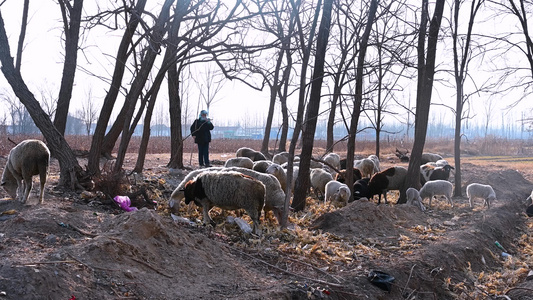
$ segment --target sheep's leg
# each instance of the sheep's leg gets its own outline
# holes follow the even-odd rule
[[[451,195],[447,195],[446,197],[450,204],[453,209],[454,206],[452,200],[452,199]]]
[[[253,222],[253,233],[260,236],[262,232],[260,222],[260,214],[261,210],[258,212],[254,210],[249,210],[251,211],[247,211],[248,215],[249,215]]]
[[[216,225],[216,223],[210,218],[209,213],[209,209],[210,211],[209,205],[206,205],[202,204],[203,210],[203,218],[204,224],[211,224],[214,228]]]
[[[39,203],[42,204],[43,204],[44,200],[44,189],[46,181],[46,178],[47,176],[46,172],[41,172],[40,177],[40,192]]]
[[[24,192],[22,200],[23,203],[27,203],[26,202],[29,197],[30,192],[32,188],[32,183],[31,176],[29,180],[25,179],[23,181],[23,185],[24,189],[23,192]]]
[[[471,210],[473,207],[473,197],[471,197],[473,196],[469,197],[469,203]]]

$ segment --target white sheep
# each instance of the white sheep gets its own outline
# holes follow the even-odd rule
[[[496,200],[496,195],[493,189],[490,185],[486,185],[477,183],[472,183],[467,186],[466,191],[467,196],[469,199],[470,207],[473,208],[473,199],[476,198],[480,198],[484,199],[484,205],[486,205],[488,209],[489,207],[490,209],[490,202]]]
[[[272,162],[267,160],[259,160],[261,161],[257,161],[253,162],[253,165],[252,170],[254,170],[262,173],[266,173],[266,169],[272,164]]]
[[[332,204],[337,207],[345,206],[347,204],[351,194],[349,187],[345,184],[334,180],[327,183],[325,187],[325,202],[328,201]]]
[[[327,183],[334,180],[331,174],[323,169],[319,168],[313,168],[310,172],[310,183],[318,199],[318,193],[319,191],[323,197],[325,194],[325,188]]]
[[[44,200],[44,187],[47,179],[50,157],[50,152],[47,146],[41,140],[24,140],[10,150],[7,161],[0,184],[12,198],[15,198],[25,203],[29,196],[33,183],[32,179],[34,175],[39,175],[40,179],[40,190],[39,203],[42,204]]]
[[[420,196],[419,191],[414,188],[408,188],[406,192],[407,204],[410,205],[414,206],[418,208],[422,211],[425,211],[426,209]]]
[[[216,225],[209,215],[210,209],[215,206],[228,210],[244,209],[253,221],[253,232],[258,235],[261,235],[260,216],[264,205],[265,195],[265,185],[258,180],[238,172],[204,172],[186,183],[184,191],[185,197],[185,203],[188,204],[192,201],[197,205],[203,207],[203,217],[204,223],[208,222],[214,226]]]
[[[437,162],[438,160],[442,160],[443,158],[442,156],[438,154],[428,153],[423,153],[421,156],[421,165],[425,164],[429,162]]]
[[[371,177],[374,173],[375,169],[375,165],[373,161],[371,159],[365,158],[363,159],[354,161],[354,167],[360,170],[364,179],[366,177]]]
[[[380,164],[379,157],[376,155],[371,155],[367,158],[370,159],[374,164],[374,173],[380,172]]]
[[[226,161],[224,167],[240,167],[250,169],[254,168],[253,167],[254,162],[250,158],[246,157],[234,157],[236,158],[231,158]]]
[[[267,168],[266,173],[274,175],[278,180],[284,192],[285,190],[286,192],[287,178],[286,170],[282,168],[279,164],[273,163]]]
[[[236,152],[236,157],[247,157],[251,159],[253,161],[266,160],[266,157],[260,152],[247,147],[240,147]]]
[[[453,207],[452,197],[453,185],[449,181],[443,180],[435,180],[433,181],[429,181],[425,183],[419,192],[421,199],[429,198],[429,205],[431,208],[432,197],[442,195],[446,197],[452,207]]]
[[[333,167],[339,170],[341,169],[340,164],[340,156],[336,153],[330,152],[332,153],[329,153],[325,156],[324,156],[323,160]]]
[[[266,189],[264,210],[265,214],[265,218],[267,212],[272,211],[279,224],[281,224],[281,219],[285,201],[285,193],[282,189],[280,184],[278,180],[275,176],[271,174],[267,174],[244,168],[233,167],[227,168],[220,170],[224,172],[233,171],[241,173],[245,175],[250,176],[260,181],[264,184]]]
[[[276,154],[275,154],[272,159],[272,162],[277,164],[282,165],[282,164],[287,162],[289,157],[289,153],[287,152],[281,152]]]

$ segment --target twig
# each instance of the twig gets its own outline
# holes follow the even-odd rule
[[[335,280],[339,283],[343,283],[339,279],[332,275],[324,271],[319,268],[307,263],[300,260],[292,259],[294,258],[286,257],[282,256],[282,258],[295,262],[305,265],[314,269],[317,271],[329,276]]]
[[[415,264],[414,264],[411,269],[410,272],[410,274],[406,283],[403,289],[402,294],[404,293],[407,288],[407,287],[412,276],[413,271],[415,266],[417,265]]]
[[[533,292],[533,289],[529,288],[517,287],[513,287],[515,288],[512,288],[506,291],[505,294],[506,296],[510,291],[515,290],[524,290]]]
[[[78,263],[77,261],[73,260],[64,260],[62,261],[55,261],[39,262],[23,263],[13,264],[16,266],[26,266],[31,265],[48,264],[65,263]]]
[[[228,247],[231,249],[239,253],[248,257],[256,260],[270,267],[275,269],[293,276],[299,277],[304,279],[316,282],[322,284],[341,288],[344,287],[343,285],[325,281],[317,279],[310,278],[302,275],[291,272],[273,265],[263,260],[246,253],[235,248],[231,247]]]
[[[94,271],[94,269],[98,269],[108,271],[120,271],[120,269],[114,269],[106,268],[95,266],[91,266],[86,263],[85,263],[76,257],[72,254],[67,252],[67,254],[79,263]]]
[[[137,259],[133,257],[129,257],[133,260],[146,266],[155,271],[159,274],[164,276],[168,278],[173,278],[174,276],[166,274],[160,271],[154,267],[147,263],[141,260]]]

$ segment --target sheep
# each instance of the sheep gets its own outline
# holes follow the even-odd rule
[[[264,184],[266,189],[264,211],[266,216],[267,211],[272,211],[279,224],[281,224],[281,219],[285,201],[285,193],[282,189],[280,184],[278,180],[275,176],[270,174],[266,174],[252,170],[244,168],[233,167],[231,168],[226,168],[221,170],[222,172],[235,171],[254,178],[260,181]]]
[[[40,181],[40,188],[39,203],[42,204],[44,200],[44,187],[46,182],[50,159],[50,152],[47,146],[41,140],[25,140],[21,142],[10,151],[0,184],[12,198],[15,198],[25,203],[27,200],[33,184],[32,179],[34,175],[39,175]]]
[[[374,173],[380,172],[380,164],[379,157],[376,155],[371,155],[367,158],[370,159],[374,164]]]
[[[325,194],[325,187],[328,182],[333,181],[333,178],[331,174],[324,170],[320,168],[312,168],[310,174],[310,182],[311,186],[313,189],[317,198],[319,198],[318,193],[319,191],[323,197]]]
[[[429,204],[430,208],[433,196],[444,195],[448,200],[451,206],[453,207],[452,197],[451,199],[453,187],[449,181],[443,180],[435,180],[433,181],[429,181],[425,183],[419,191],[420,197],[424,200],[425,198],[429,198]]]
[[[329,153],[322,159],[330,165],[338,170],[340,170],[340,156],[336,153],[330,152],[332,153]]]
[[[236,152],[236,157],[247,157],[251,159],[252,161],[267,160],[265,156],[265,155],[258,151],[245,147],[241,147],[243,148],[239,148]]]
[[[450,171],[455,168],[447,164],[441,166],[437,166],[431,162],[420,166],[420,182],[423,186],[427,181],[436,180],[448,180],[450,176]]]
[[[289,153],[287,152],[281,152],[276,154],[275,154],[272,159],[272,162],[277,164],[281,165],[286,162],[287,162],[289,157]]]
[[[362,177],[370,177],[374,174],[375,166],[374,162],[371,159],[365,158],[364,159],[358,160],[354,162],[354,167],[355,167],[361,171],[362,175]]]
[[[278,180],[284,192],[285,190],[286,192],[287,182],[287,177],[285,169],[282,168],[279,164],[273,163],[267,168],[266,173],[274,175]]]
[[[490,185],[486,185],[477,183],[472,183],[467,186],[466,191],[467,196],[469,199],[470,207],[473,208],[473,199],[476,198],[480,198],[484,199],[484,205],[486,205],[488,209],[489,207],[490,209],[490,202],[495,200],[496,199],[496,195],[493,189]]]
[[[449,165],[448,161],[447,161],[443,159],[439,159],[441,160],[437,160],[435,163],[436,166],[438,167],[442,167],[446,165]]]
[[[254,168],[253,167],[254,162],[250,158],[246,157],[237,157],[235,158],[231,158],[226,161],[224,167],[240,167],[250,169]]]
[[[326,184],[325,189],[325,202],[328,201],[332,204],[337,207],[341,207],[346,205],[351,195],[350,189],[346,184],[333,180]]]
[[[430,153],[423,153],[421,156],[421,165],[423,165],[429,162],[435,162],[443,159],[441,155]]]
[[[372,197],[379,194],[378,203],[379,205],[381,201],[381,195],[383,194],[385,203],[387,204],[387,200],[386,195],[388,190],[402,190],[404,187],[405,180],[407,173],[407,168],[400,166],[391,167],[381,172],[374,174],[369,181],[368,186],[370,193],[370,197]]]
[[[407,204],[410,205],[415,206],[421,210],[421,211],[425,211],[426,209],[424,205],[423,204],[422,199],[420,196],[419,191],[414,188],[408,188],[406,192]]]
[[[204,172],[186,183],[184,191],[185,197],[185,203],[188,204],[192,201],[197,205],[203,207],[203,219],[204,223],[208,222],[215,227],[216,223],[209,217],[209,210],[215,206],[228,210],[244,209],[253,221],[253,232],[258,235],[261,235],[260,216],[264,205],[265,197],[265,186],[261,181],[237,172]]]
[[[262,173],[266,173],[266,169],[272,164],[272,162],[267,160],[259,160],[261,161],[257,161],[253,162],[253,165],[252,170],[254,170]]]
[[[334,179],[342,183],[345,183],[346,174],[346,170],[340,170],[339,173],[335,174],[335,175]],[[362,178],[362,175],[360,170],[356,168],[353,168],[353,180],[354,182]]]
[[[200,169],[194,170],[189,173],[185,177],[180,183],[174,190],[170,196],[169,205],[173,213],[177,213],[179,211],[179,207],[181,200],[185,198],[184,190],[186,183],[202,173],[207,172],[219,171],[224,168],[220,167],[212,167],[210,168]]]
[[[368,186],[368,184],[370,180],[370,178],[363,178],[356,181],[353,186],[353,196],[354,200],[358,200],[362,198],[370,198],[370,192]]]

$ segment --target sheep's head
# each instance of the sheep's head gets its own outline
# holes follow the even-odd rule
[[[16,180],[9,169],[6,167],[5,171],[4,171],[2,179],[0,184],[8,194],[13,199],[17,197],[17,194],[18,184]]]

